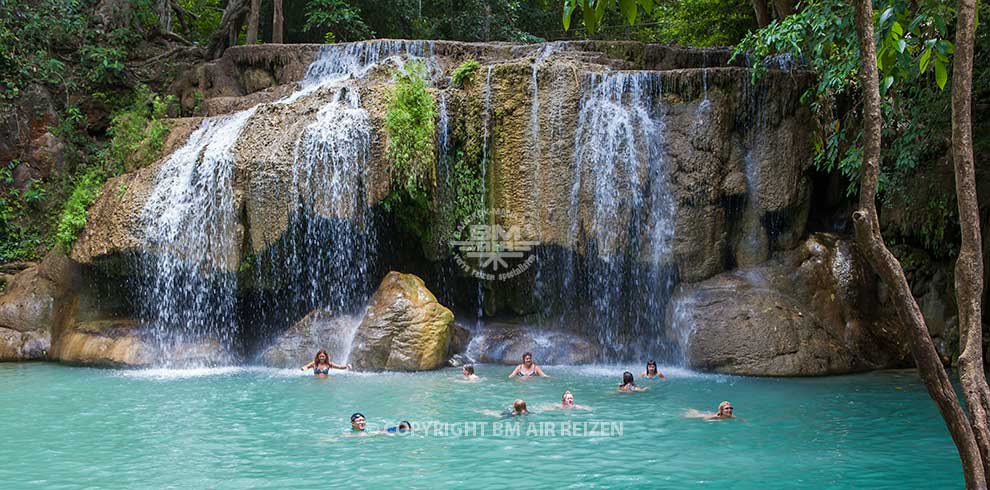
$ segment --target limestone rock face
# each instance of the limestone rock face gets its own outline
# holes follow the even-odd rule
[[[28,268],[15,275],[0,298],[0,361],[14,361],[46,358],[51,347],[52,339],[73,307],[72,292],[78,280],[76,265],[62,254],[56,251],[49,254],[40,264]]]
[[[413,371],[435,369],[444,365],[452,333],[453,313],[439,303],[418,276],[393,271],[388,273],[371,299],[366,313],[355,334],[349,361],[358,369]]]
[[[670,325],[674,335],[680,339],[686,362],[691,367],[723,373],[766,376],[798,376],[835,374],[906,365],[909,352],[897,334],[900,328],[892,311],[885,309],[877,295],[876,279],[852,243],[827,234],[816,234],[807,239],[800,247],[759,267],[739,269],[698,283],[682,285],[671,301]]]
[[[486,324],[484,328],[473,337],[466,354],[480,362],[513,365],[521,363],[523,354],[527,352],[531,352],[537,364],[580,364],[594,362],[601,350],[595,342],[576,333],[557,331],[543,331],[530,327],[495,322]]]
[[[67,363],[108,367],[144,367],[160,363],[163,355],[141,335],[139,322],[132,320],[96,320],[78,323],[60,336],[51,354],[52,359]],[[168,354],[168,359],[171,365],[180,366],[198,366],[224,364],[229,364],[233,359],[222,351],[220,343],[214,339],[205,338],[175,346]]]
[[[349,350],[356,329],[362,318],[348,315],[332,316],[322,310],[314,310],[279,336],[274,343],[261,353],[260,360],[266,365],[284,368],[297,368],[311,361],[318,350],[327,349],[331,361],[339,364],[346,363]]]

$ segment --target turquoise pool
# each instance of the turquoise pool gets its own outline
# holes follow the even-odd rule
[[[479,366],[480,383],[458,382],[459,370],[412,374],[336,374],[321,381],[298,371],[255,368],[119,371],[36,364],[0,364],[0,480],[2,488],[177,488],[181,489],[302,488],[573,488],[896,489],[963,488],[956,451],[936,410],[913,371],[898,371],[815,379],[763,379],[707,375],[672,369],[666,381],[639,380],[648,392],[621,395],[614,389],[625,366],[545,367],[554,379],[506,380],[511,366]],[[349,415],[357,410],[367,415],[370,430],[410,419],[416,428],[412,435],[349,437]],[[711,422],[683,417],[687,408],[713,410],[723,398],[733,401],[739,420]],[[509,421],[492,416],[518,397],[526,400],[534,414]],[[575,393],[577,403],[592,408],[567,412],[548,409],[566,389]]]

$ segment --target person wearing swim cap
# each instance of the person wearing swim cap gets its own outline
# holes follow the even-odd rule
[[[397,427],[390,427],[386,429],[386,432],[391,433],[407,433],[412,431],[412,427],[410,422],[406,421],[401,421]]]
[[[366,428],[366,419],[364,415],[358,412],[353,414],[350,418],[351,424],[352,432],[364,432]]]

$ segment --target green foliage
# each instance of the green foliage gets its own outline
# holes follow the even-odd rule
[[[386,154],[392,165],[393,188],[384,205],[394,212],[400,226],[423,239],[424,243],[429,243],[430,227],[430,193],[435,184],[435,122],[436,112],[435,101],[428,89],[425,65],[411,61],[395,76],[394,85],[388,96],[385,123],[385,132],[387,137]]]
[[[131,171],[151,163],[158,158],[169,129],[163,121],[167,107],[173,100],[172,95],[164,98],[153,93],[145,86],[141,85],[135,90],[134,101],[130,107],[118,112],[113,116],[108,134],[112,137],[104,155],[106,167],[120,171]]]
[[[951,32],[945,20],[953,15],[950,7],[940,1],[910,2],[906,0],[874,0],[875,22],[884,125],[880,185],[880,197],[890,204],[895,195],[903,195],[915,189],[920,165],[936,161],[946,153],[951,125],[949,118],[949,95],[940,89],[945,87],[952,53]],[[815,166],[826,172],[839,171],[848,182],[847,192],[850,197],[858,193],[858,182],[862,160],[862,115],[858,101],[859,86],[858,69],[860,61],[852,5],[838,0],[808,0],[797,13],[750,34],[737,46],[734,56],[746,55],[755,66],[754,81],[781,55],[804,61],[818,76],[818,83],[804,95],[814,111],[820,130],[815,142]],[[926,224],[913,231],[917,240],[935,254],[947,250],[945,226],[952,223],[952,206],[933,200],[927,204]],[[974,79],[987,69],[978,67]]]
[[[393,165],[393,174],[399,186],[411,194],[428,186],[432,186],[435,180],[435,147],[434,139],[435,131],[436,103],[428,89],[425,65],[413,62],[406,64],[405,69],[396,75],[394,85],[387,98],[387,108],[385,122],[385,132],[387,136],[386,154]]]
[[[92,167],[83,173],[75,180],[72,192],[65,203],[56,228],[55,240],[66,252],[70,249],[78,234],[86,224],[88,206],[94,202],[99,195],[99,191],[106,177],[100,167]]]
[[[613,8],[617,8],[626,22],[631,26],[635,24],[640,14],[640,8],[648,14],[653,12],[656,4],[653,0],[564,0],[563,4],[562,21],[565,30],[569,30],[572,22],[572,18],[579,9],[582,13],[581,21],[588,35],[593,36],[599,29],[606,14]]]
[[[37,213],[46,197],[45,190],[38,181],[30,180],[26,183],[25,189],[21,191],[14,187],[13,170],[21,163],[15,160],[0,168],[0,236],[4,237],[0,242],[0,262],[15,260],[27,260],[35,258],[41,241],[40,233],[30,220],[24,219],[32,214]]]
[[[455,227],[484,208],[485,197],[484,193],[485,187],[479,166],[469,164],[463,152],[458,151],[454,160],[453,173],[454,196],[451,220]]]
[[[316,29],[325,31],[323,37],[325,42],[329,38],[329,42],[342,41],[351,41],[363,39],[370,37],[372,33],[370,29],[361,18],[359,10],[351,6],[343,0],[308,0],[306,4],[306,22],[303,29],[308,31]]]
[[[658,2],[651,16],[656,26],[642,28],[644,32],[639,37],[645,41],[669,43],[699,47],[722,46],[734,45],[744,38],[747,33],[757,27],[755,16],[750,0],[681,0],[676,2]]]
[[[471,59],[462,63],[452,72],[451,81],[452,85],[457,86],[462,86],[463,84],[472,82],[477,71],[480,66],[479,62],[473,59]]]
[[[189,40],[196,42],[202,45],[208,44],[212,36],[219,26],[223,13],[224,0],[178,0],[179,5],[196,16],[189,21],[188,29],[183,32]]]

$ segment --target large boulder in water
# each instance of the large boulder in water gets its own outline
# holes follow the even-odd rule
[[[13,277],[0,299],[0,361],[20,361],[46,358],[51,347],[53,332],[57,332],[64,320],[71,312],[73,306],[72,295],[78,283],[78,272],[76,264],[59,252],[54,250],[40,264],[28,267]]]
[[[259,359],[263,364],[276,367],[289,368],[299,367],[309,362],[319,350],[326,349],[332,361],[339,364],[345,363],[355,331],[362,318],[349,315],[334,316],[322,309],[316,309],[285,331],[267,348],[260,354]]]
[[[906,365],[909,351],[897,334],[901,329],[894,313],[880,299],[876,278],[852,243],[828,234],[815,234],[794,251],[783,254],[761,266],[722,274],[705,281],[681,286],[671,301],[669,320],[674,336],[680,338],[686,362],[691,367],[723,373],[769,376],[795,376],[837,374]]]
[[[409,371],[437,369],[446,363],[449,343],[453,332],[453,315],[451,311],[439,303],[420,278],[414,275],[392,271],[388,273],[371,299],[366,313],[355,334],[349,361],[357,368]]]
[[[601,352],[601,348],[593,341],[576,333],[552,331],[521,325],[493,322],[485,325],[472,339],[467,352],[469,356],[481,362],[513,365],[521,363],[523,353],[530,352],[538,364],[581,364],[594,362]]]

